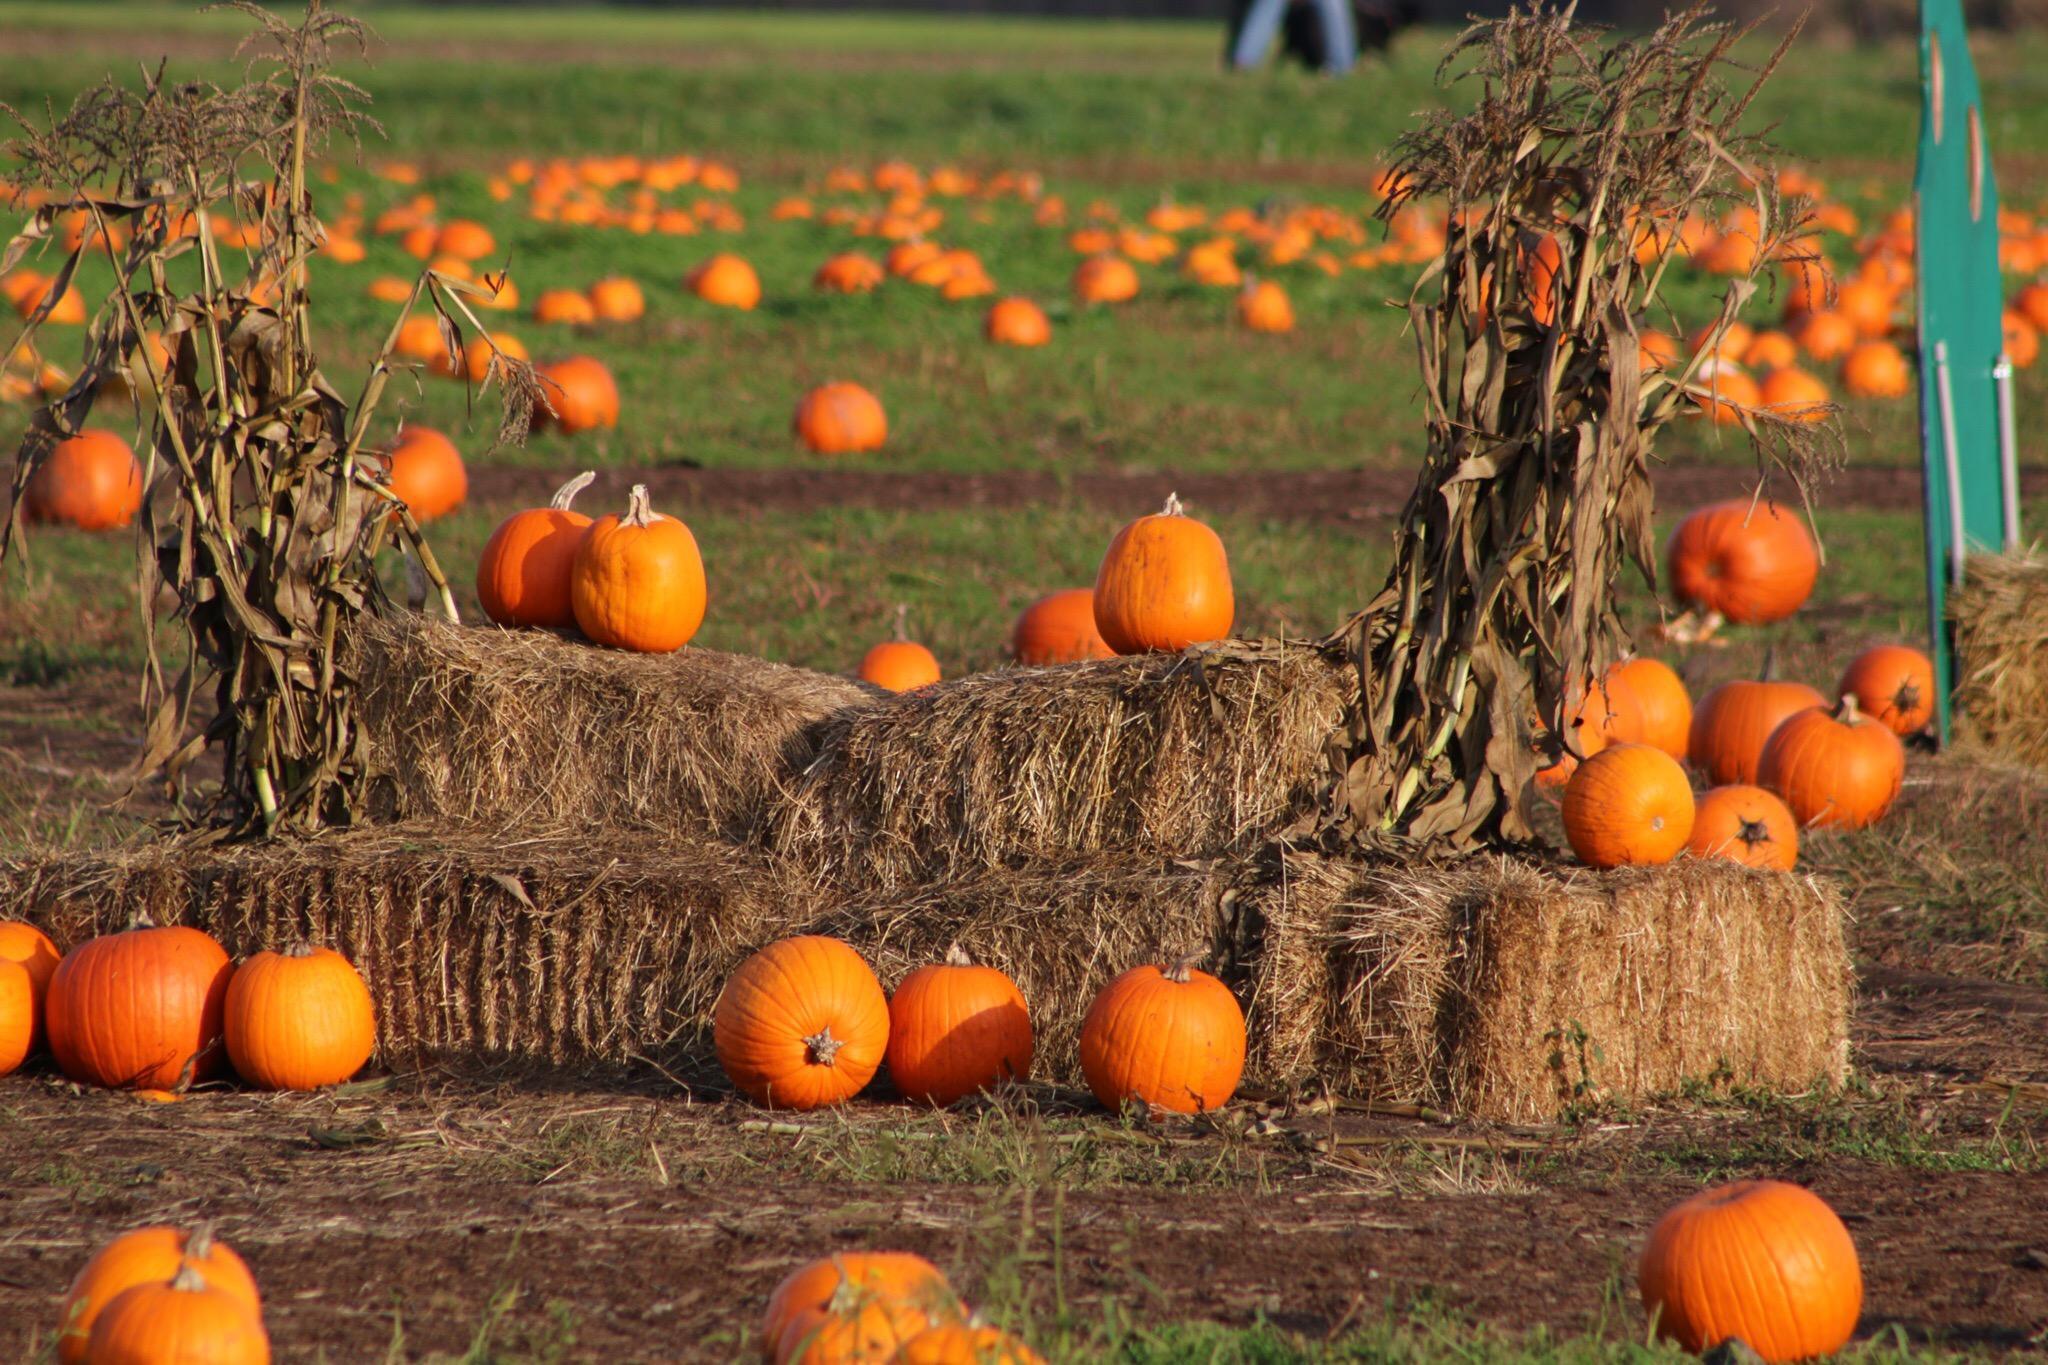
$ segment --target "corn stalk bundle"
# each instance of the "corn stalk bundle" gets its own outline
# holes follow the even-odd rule
[[[249,3],[231,5],[253,18],[248,76],[235,88],[167,80],[161,65],[135,91],[106,79],[41,128],[7,109],[25,131],[7,146],[14,184],[44,201],[0,257],[1,273],[50,240],[69,216],[83,214],[86,226],[17,344],[27,344],[91,252],[104,253],[116,282],[89,325],[78,377],[34,417],[15,462],[12,512],[0,534],[0,556],[21,549],[22,493],[39,465],[122,385],[132,397],[146,487],[168,495],[145,498],[138,526],[138,587],[147,645],[141,696],[148,724],[137,776],[161,772],[178,791],[194,759],[211,747],[223,754],[223,781],[193,815],[215,830],[261,833],[347,821],[362,753],[350,682],[337,668],[337,628],[382,600],[375,557],[393,539],[451,618],[454,599],[410,511],[391,492],[364,441],[389,377],[397,329],[423,300],[435,310],[452,362],[461,352],[458,312],[485,335],[461,296],[477,288],[425,271],[351,406],[322,373],[311,345],[306,263],[326,238],[309,196],[308,157],[332,137],[375,127],[359,107],[368,96],[327,69],[338,47],[364,45],[364,27],[311,1],[295,26]],[[496,353],[489,376],[505,394],[505,437],[522,437],[536,393],[531,368]],[[154,605],[167,589],[176,607],[161,620]]]
[[[1758,250],[1749,274],[1728,281],[1713,334],[1716,340],[1774,262],[1813,263],[1803,209],[1778,200],[1773,177],[1752,168],[1763,145],[1738,127],[1756,91],[1783,57],[1797,27],[1739,94],[1717,80],[1742,32],[1707,22],[1701,6],[1681,11],[1640,40],[1611,41],[1562,10],[1539,5],[1467,29],[1448,51],[1439,78],[1479,81],[1477,104],[1469,114],[1432,113],[1395,145],[1387,218],[1424,199],[1441,200],[1450,214],[1445,249],[1421,274],[1406,306],[1420,364],[1428,455],[1395,537],[1395,563],[1382,593],[1341,630],[1363,686],[1321,832],[1361,843],[1421,841],[1459,848],[1531,838],[1525,803],[1535,769],[1557,759],[1587,684],[1624,652],[1628,636],[1614,609],[1614,583],[1629,561],[1655,586],[1649,465],[1654,436],[1710,387],[1709,346],[1681,367],[1644,372],[1638,360],[1638,330],[1657,315],[1681,220],[1747,201],[1754,209]],[[1760,470],[1785,469],[1805,488],[1840,446],[1831,426],[1746,410],[1740,420],[1758,449]]]

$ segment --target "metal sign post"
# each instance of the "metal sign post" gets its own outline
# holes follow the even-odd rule
[[[2012,547],[2018,540],[2018,499],[2010,362],[2003,353],[1998,200],[1984,129],[1979,86],[1969,50],[1960,0],[1922,0],[1920,44],[1923,109],[1915,191],[1920,396],[1931,653],[1936,668],[1938,736],[1947,743],[1954,664],[1946,615],[1946,597],[1960,582],[1968,552]]]

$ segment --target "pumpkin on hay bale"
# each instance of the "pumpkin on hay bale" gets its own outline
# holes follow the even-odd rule
[[[2037,549],[2013,553],[1976,555],[1967,559],[1964,585],[1948,602],[1956,655],[1953,731],[1957,741],[1995,757],[2048,770],[2048,727],[2041,718],[2048,712],[2048,556]]]

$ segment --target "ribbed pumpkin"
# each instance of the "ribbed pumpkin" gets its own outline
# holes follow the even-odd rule
[[[1297,323],[1291,301],[1283,288],[1273,281],[1248,281],[1237,300],[1237,312],[1239,323],[1249,331],[1275,334],[1291,332]]]
[[[750,956],[728,980],[714,1008],[714,1050],[732,1084],[757,1103],[776,1108],[812,1109],[849,1100],[867,1084],[885,1057],[890,1027],[888,1000],[870,968],[852,948],[837,939],[812,935],[783,939]]]
[[[52,941],[39,928],[22,921],[0,921],[0,961],[11,961],[24,968],[33,989],[33,1031],[31,1050],[42,1045],[44,1038],[43,1014],[49,983],[61,959]]]
[[[1581,762],[1564,789],[1561,814],[1567,839],[1576,855],[1590,867],[1663,864],[1687,846],[1695,821],[1695,802],[1681,764],[1660,749],[1645,744],[1625,743],[1610,746]]]
[[[639,284],[631,278],[623,276],[613,276],[599,280],[589,288],[589,300],[597,319],[613,322],[629,322],[641,318],[646,312],[645,296]]]
[[[886,279],[882,266],[871,258],[861,254],[849,252],[834,255],[821,264],[813,278],[813,287],[819,291],[851,294],[871,292]]]
[[[617,427],[620,411],[620,401],[616,383],[608,368],[594,358],[579,355],[535,367],[537,378],[551,413],[536,405],[532,422],[536,431],[554,427],[569,435],[588,430]]]
[[[1139,279],[1135,268],[1127,261],[1118,256],[1105,254],[1091,257],[1078,266],[1072,278],[1072,290],[1077,300],[1085,304],[1125,302],[1139,293]]]
[[[1694,713],[1688,748],[1690,760],[1715,785],[1756,783],[1764,745],[1781,722],[1803,709],[1826,706],[1825,696],[1807,685],[1788,682],[1735,680],[1710,690]]]
[[[701,555],[691,530],[680,520],[653,512],[645,485],[634,485],[625,515],[608,515],[591,524],[576,549],[570,571],[570,601],[575,622],[584,635],[598,643],[640,652],[672,652],[687,643],[702,625],[707,603],[707,583]]]
[[[1819,556],[1811,535],[1797,514],[1772,502],[1736,499],[1699,509],[1684,519],[1673,533],[1667,548],[1667,562],[1674,590],[1681,600],[1743,624],[1769,623],[1789,616],[1808,600],[1818,574]]]
[[[1654,658],[1636,657],[1612,666],[1602,681],[1609,709],[1617,724],[1616,738],[1649,744],[1683,762],[1688,756],[1693,704],[1682,678],[1668,665]]]
[[[581,291],[564,288],[543,290],[536,298],[533,316],[538,323],[559,325],[586,325],[596,323],[598,315],[590,297]]]
[[[1028,666],[1048,665],[1115,657],[1115,652],[1104,642],[1096,623],[1093,588],[1075,588],[1054,592],[1034,602],[1020,614],[1012,628],[1009,640],[1009,654],[1014,661]]]
[[[65,1365],[78,1365],[86,1360],[91,1331],[109,1304],[122,1293],[138,1285],[167,1283],[184,1266],[191,1266],[208,1285],[232,1297],[250,1314],[260,1319],[261,1301],[257,1285],[242,1258],[203,1227],[192,1232],[168,1226],[152,1226],[120,1234],[93,1255],[73,1279],[59,1310],[58,1359]]]
[[[127,443],[109,431],[89,429],[57,443],[39,466],[23,491],[23,513],[29,521],[66,524],[91,532],[130,525],[141,506],[143,492],[140,466]]]
[[[933,1326],[962,1319],[963,1311],[945,1276],[926,1259],[910,1252],[846,1252],[809,1262],[785,1278],[770,1297],[763,1324],[764,1357],[776,1365],[835,1365],[839,1362],[883,1362],[892,1360],[900,1346]]]
[[[442,432],[409,423],[392,449],[385,455],[386,481],[395,495],[405,503],[419,523],[431,522],[459,508],[466,499],[468,482],[463,460],[453,443]]]
[[[973,964],[956,945],[942,963],[919,967],[903,978],[890,1002],[890,1032],[886,1057],[892,1078],[904,1099],[945,1108],[967,1094],[1029,1075],[1033,1052],[1033,1034],[1024,998],[1013,981],[998,969]]]
[[[909,691],[939,681],[941,677],[940,665],[929,649],[905,638],[877,643],[865,654],[857,671],[857,677],[891,692]]]
[[[1737,1338],[1772,1365],[1830,1355],[1846,1344],[1854,1331],[1862,1306],[1862,1278],[1854,1244],[1839,1218],[1816,1194],[1777,1181],[1743,1181],[1702,1191],[1669,1210],[1653,1228],[1639,1268],[1638,1285],[1645,1311],[1655,1319],[1657,1333],[1695,1354]]]
[[[1936,688],[1932,664],[1925,654],[1906,646],[1882,645],[1870,648],[1853,659],[1835,689],[1837,695],[1853,695],[1860,710],[1883,723],[1903,737],[1924,729],[1934,715]]]
[[[1195,1113],[1226,1105],[1238,1086],[1245,1059],[1246,1035],[1242,1010],[1228,988],[1216,978],[1183,962],[1167,968],[1148,964],[1124,972],[1098,994],[1083,1021],[1079,1046],[1083,1074],[1092,1092],[1105,1107],[1115,1111],[1131,1100],[1174,1112]]]
[[[259,1317],[251,1313],[232,1292],[214,1288],[193,1266],[181,1265],[168,1282],[139,1284],[124,1291],[108,1304],[91,1330],[86,1356],[92,1365],[267,1365],[271,1357],[268,1339]]]
[[[1044,1358],[1020,1340],[994,1327],[955,1323],[932,1327],[905,1342],[893,1358],[893,1365],[1044,1365]]]
[[[861,453],[880,449],[886,441],[888,426],[881,400],[863,386],[849,382],[832,382],[814,388],[801,399],[795,411],[792,426],[795,433],[810,451],[821,454]]]
[[[1903,784],[1905,757],[1899,738],[1887,725],[1860,713],[1853,696],[1844,696],[1832,712],[1822,708],[1799,711],[1779,725],[1765,744],[1759,764],[1757,783],[1781,795],[1802,827],[1864,828],[1886,814]]]
[[[0,1076],[10,1075],[26,1060],[36,1043],[39,1025],[36,985],[22,963],[0,957]]]
[[[1753,867],[1790,871],[1796,863],[1798,848],[1798,824],[1782,800],[1764,788],[1744,783],[1712,788],[1698,798],[1694,828],[1687,847],[1694,856],[1724,858]]]
[[[232,976],[225,1001],[224,1040],[231,1063],[242,1079],[269,1090],[310,1090],[347,1081],[367,1062],[375,1046],[375,1012],[367,986],[350,961],[332,949],[301,944],[281,952],[261,951],[247,958]]]
[[[46,1026],[51,1050],[63,1072],[72,1079],[105,1086],[170,1089],[185,1081],[205,1078],[220,1070],[223,1008],[232,967],[225,951],[206,933],[184,926],[155,927],[140,919],[133,928],[92,939],[67,953],[52,976],[46,1001]]]
[[[1227,638],[1234,621],[1234,596],[1227,557],[1222,541],[1208,526],[1184,515],[1177,495],[1170,494],[1161,512],[1129,523],[1113,538],[1100,565],[1094,591],[1096,625],[1105,643],[1119,654],[1182,650],[1190,644]]]
[[[990,307],[984,319],[984,334],[991,343],[1021,347],[1036,347],[1048,344],[1051,339],[1050,323],[1043,311],[1031,300],[1019,297],[1000,299]]]
[[[496,528],[480,555],[476,581],[477,593],[486,616],[500,625],[566,628],[575,624],[570,595],[570,577],[576,551],[592,521],[570,505],[577,494],[594,480],[594,473],[586,470],[557,489],[547,508],[527,509],[510,515]]]
[[[761,284],[752,266],[745,259],[730,253],[718,253],[704,262],[687,277],[687,285],[698,298],[715,305],[749,311],[756,307],[762,294]]]

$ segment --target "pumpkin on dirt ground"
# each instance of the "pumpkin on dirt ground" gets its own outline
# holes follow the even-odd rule
[[[52,446],[23,491],[23,512],[29,521],[65,524],[91,532],[130,525],[141,506],[143,495],[141,469],[129,445],[114,433],[89,428]]]
[[[886,442],[888,427],[884,408],[877,396],[859,384],[841,381],[824,384],[806,392],[794,412],[792,430],[812,453],[831,455],[869,452],[880,449]]]
[[[88,1341],[87,1360],[93,1365],[182,1365],[186,1362],[203,1362],[207,1365],[267,1365],[271,1358],[269,1342],[259,1317],[249,1312],[233,1293],[212,1287],[196,1268],[182,1264],[167,1282],[139,1284],[124,1291],[108,1304],[94,1325]]]
[[[1121,529],[1111,542],[1101,562],[1094,590],[1095,622],[1104,641],[1119,654],[1182,650],[1191,644],[1226,639],[1234,623],[1234,594],[1227,557],[1221,538],[1207,525],[1185,515],[1177,495],[1170,494],[1160,513],[1139,518]]]
[[[534,367],[546,406],[535,406],[531,423],[536,432],[555,428],[569,436],[588,430],[616,428],[620,413],[620,399],[616,383],[608,368],[593,357],[578,355]]]
[[[226,952],[206,933],[184,926],[157,927],[139,918],[130,928],[89,940],[68,952],[52,975],[46,1001],[46,1029],[51,1051],[65,1075],[77,1081],[118,1088],[168,1089],[215,1074],[220,1068],[223,1010],[232,967]]]
[[[976,965],[955,945],[943,962],[919,967],[905,977],[890,1000],[890,1032],[886,1056],[891,1076],[905,1100],[945,1108],[969,1093],[1028,1076],[1033,1054],[1033,1034],[1024,998],[1011,978],[993,967]]]
[[[1790,872],[1795,865],[1798,851],[1798,824],[1782,800],[1761,786],[1734,784],[1713,788],[1698,797],[1695,824],[1687,847],[1694,856],[1724,858],[1752,867]]]
[[[1756,783],[1764,746],[1779,724],[1799,711],[1827,705],[1824,695],[1809,686],[1794,682],[1737,680],[1717,686],[1704,697],[1693,718],[1688,751],[1691,762],[1715,785]]]
[[[487,616],[499,625],[568,628],[575,624],[569,584],[575,553],[593,519],[572,509],[573,498],[594,480],[594,473],[586,470],[557,489],[547,507],[514,512],[495,529],[480,555],[476,583],[479,600]]]
[[[1580,764],[1565,788],[1560,810],[1568,842],[1581,861],[1594,868],[1666,863],[1687,846],[1695,823],[1695,802],[1682,766],[1662,750],[1646,744],[1624,743],[1609,746]]]
[[[311,1090],[348,1081],[368,1060],[375,1047],[375,1011],[368,988],[352,964],[333,949],[300,944],[281,952],[263,951],[249,956],[231,977],[225,1003],[224,1039],[230,1061],[242,1079],[268,1090]]]
[[[28,1058],[36,1042],[39,1026],[37,988],[27,969],[17,961],[0,957],[0,1076],[11,1075]]]
[[[1115,653],[1102,638],[1096,622],[1093,588],[1072,588],[1051,593],[1027,606],[1012,626],[1007,649],[1013,661],[1026,666],[1051,665],[1115,657]]]
[[[42,1045],[44,1038],[43,1014],[49,983],[62,957],[52,941],[40,929],[24,921],[0,921],[0,961],[12,962],[24,969],[33,990],[32,1038],[31,1050]]]
[[[1932,663],[1924,653],[1905,645],[1879,645],[1862,652],[1849,664],[1835,690],[1837,696],[1853,696],[1861,710],[1905,737],[1925,728],[1934,715],[1936,687]]]
[[[1903,785],[1905,758],[1900,740],[1889,726],[1860,712],[1853,696],[1844,695],[1832,712],[1822,707],[1800,711],[1780,724],[1765,744],[1759,764],[1757,782],[1781,796],[1802,827],[1864,828],[1884,816]]]
[[[889,1003],[872,970],[853,948],[837,939],[807,934],[773,943],[748,958],[727,981],[713,1010],[713,1048],[723,1069],[736,1088],[759,1104],[770,1108],[813,1109],[849,1100],[867,1084],[884,1059],[890,1030]]]
[[[572,614],[581,633],[596,643],[639,652],[670,653],[688,643],[703,623],[707,599],[707,584],[701,554],[690,528],[679,520],[653,511],[645,485],[634,485],[626,514],[601,517],[586,530],[571,561],[570,596]]]
[[[394,495],[405,503],[418,523],[429,523],[459,508],[466,499],[468,483],[465,466],[453,442],[440,431],[408,423],[397,442],[385,455],[385,480]]]
[[[1104,1107],[1114,1111],[1133,1100],[1171,1112],[1196,1113],[1220,1108],[1235,1094],[1244,1066],[1246,1039],[1244,1016],[1234,996],[1220,980],[1184,961],[1169,967],[1147,964],[1122,973],[1096,996],[1083,1022],[1078,1046],[1086,1084]]]
[[[1017,1338],[992,1326],[976,1326],[964,1323],[951,1323],[931,1327],[905,1342],[892,1359],[894,1365],[1044,1365],[1044,1358]]]
[[[1770,501],[1744,498],[1710,505],[1688,515],[1674,531],[1667,547],[1667,562],[1675,593],[1683,601],[1741,624],[1764,624],[1790,617],[1810,596],[1819,571],[1818,551],[1803,521],[1790,510]]]
[[[962,1320],[965,1312],[945,1276],[931,1262],[913,1252],[844,1252],[812,1261],[788,1275],[771,1295],[764,1317],[762,1343],[765,1357],[777,1365],[825,1365],[829,1362],[885,1362],[894,1359],[900,1346],[935,1326]]]
[[[241,1257],[204,1227],[191,1232],[168,1226],[151,1226],[123,1233],[98,1250],[75,1275],[58,1311],[57,1359],[65,1365],[79,1365],[86,1360],[91,1331],[110,1302],[137,1285],[168,1283],[182,1265],[194,1268],[206,1284],[231,1296],[260,1321],[261,1301],[256,1282]]]
[[[1737,1338],[1772,1365],[1829,1356],[1848,1342],[1860,1316],[1864,1289],[1855,1246],[1838,1216],[1819,1197],[1800,1187],[1775,1181],[1743,1181],[1706,1190],[1670,1209],[1653,1228],[1639,1268],[1638,1287],[1645,1310],[1654,1320],[1657,1333],[1695,1354]]]

